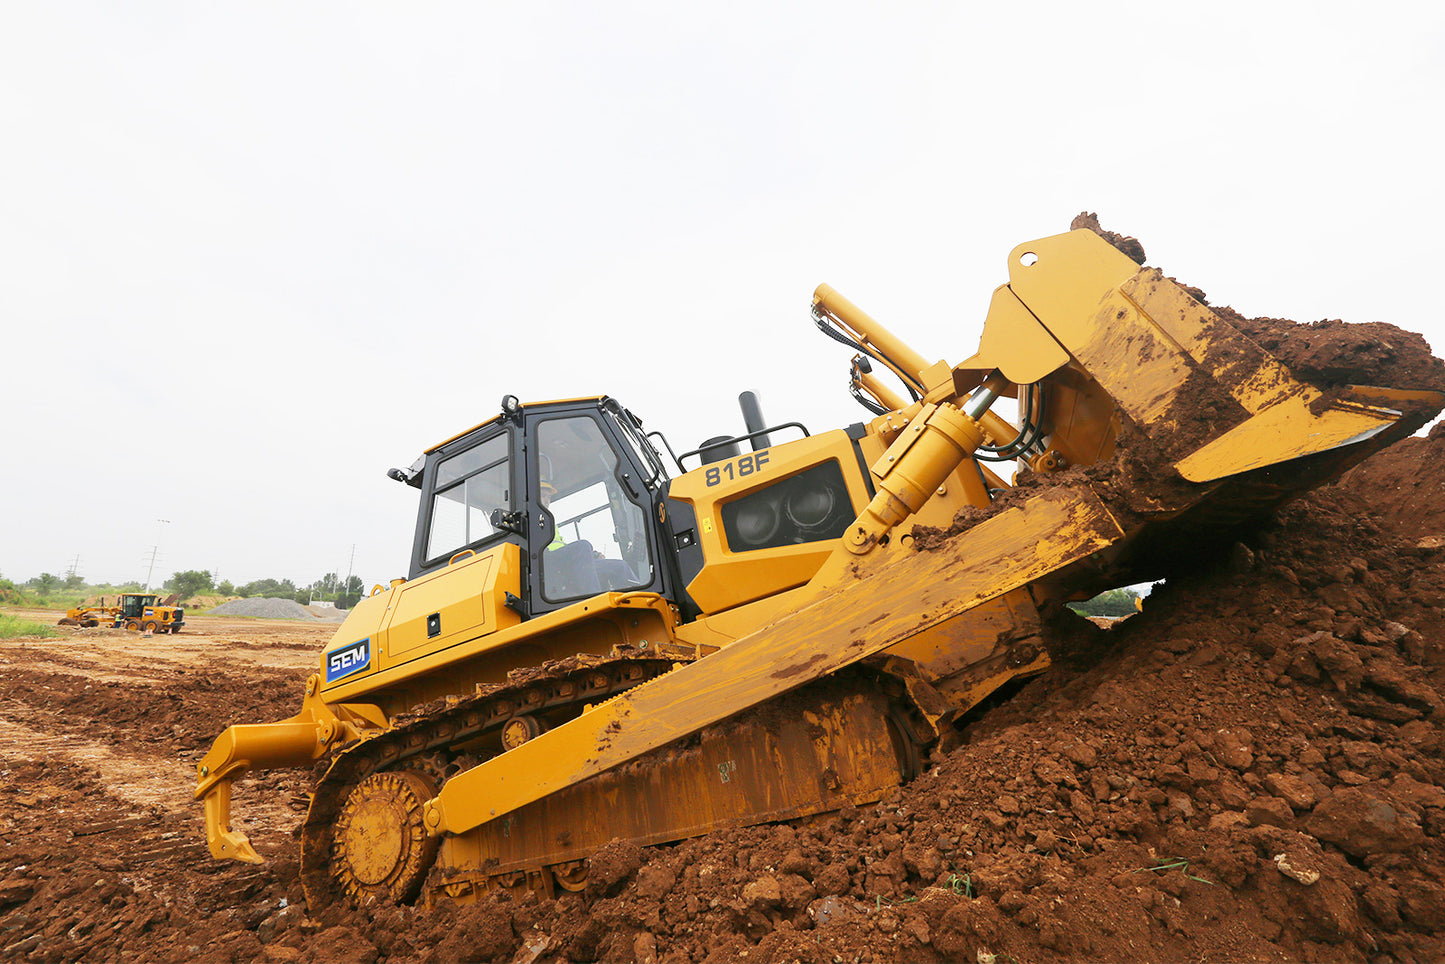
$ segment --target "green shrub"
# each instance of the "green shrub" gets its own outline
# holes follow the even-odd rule
[[[22,636],[54,637],[59,635],[58,631],[52,626],[15,616],[0,614],[0,638],[10,638]]]

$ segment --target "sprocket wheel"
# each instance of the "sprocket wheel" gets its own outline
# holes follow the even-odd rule
[[[429,780],[415,771],[385,771],[365,777],[353,788],[335,821],[332,848],[332,873],[338,885],[357,907],[373,897],[386,902],[409,902],[416,897],[437,853],[439,838],[427,836],[422,817],[424,803],[436,794]]]

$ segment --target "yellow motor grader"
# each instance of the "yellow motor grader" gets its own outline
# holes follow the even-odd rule
[[[173,594],[162,601],[158,594],[138,593],[119,594],[115,605],[106,606],[103,596],[98,605],[72,608],[57,624],[91,628],[103,625],[115,628],[123,628],[133,631],[179,633],[184,625],[184,610],[174,605],[179,597]]]
[[[319,774],[301,832],[302,880],[313,908],[336,900],[470,899],[490,889],[581,890],[592,852],[615,837],[649,846],[738,825],[798,819],[872,801],[919,772],[929,748],[968,710],[1006,683],[1048,666],[1037,607],[1167,575],[1180,559],[1224,542],[1294,493],[1319,484],[1426,422],[1445,402],[1436,391],[1306,384],[1176,284],[1084,229],[1020,245],[1008,258],[1008,283],[994,291],[977,353],[961,363],[929,362],[826,285],[813,296],[815,324],[853,349],[850,388],[871,419],[814,436],[796,422],[769,426],[745,394],[745,434],[713,439],[680,456],[609,396],[524,405],[509,395],[496,416],[431,448],[409,468],[388,474],[420,491],[410,572],[362,600],[326,647],[293,718],[227,728],[197,767],[209,846],[215,857],[259,861],[246,836],[230,827],[231,784],[248,769],[313,766]],[[1002,397],[1015,400],[1013,421],[991,411]],[[999,475],[999,462],[1017,466],[1013,485]]]

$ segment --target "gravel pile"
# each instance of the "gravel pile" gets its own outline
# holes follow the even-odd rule
[[[347,617],[349,611],[315,606],[304,606],[291,599],[268,597],[234,599],[210,610],[206,615],[218,615],[333,622],[341,622]]]

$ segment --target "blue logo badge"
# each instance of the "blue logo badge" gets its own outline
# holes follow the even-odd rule
[[[326,654],[326,680],[329,684],[367,668],[370,658],[370,640],[367,638]]]

